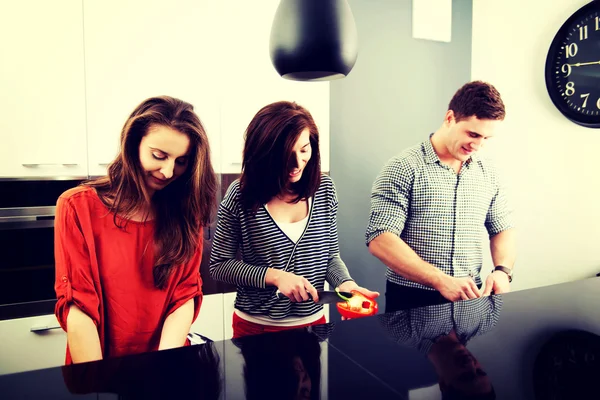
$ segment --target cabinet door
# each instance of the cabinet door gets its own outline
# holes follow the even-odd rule
[[[278,75],[271,62],[269,52],[270,30],[279,0],[262,0],[258,3],[245,0],[219,0],[220,42],[220,52],[222,83],[220,88],[221,102],[221,111],[222,169],[223,173],[240,173],[244,133],[253,116],[265,105],[280,100],[294,101],[308,109],[315,120],[320,132],[320,146],[323,172],[329,171],[329,82],[301,82],[285,80]]]
[[[105,174],[107,164],[113,160],[119,149],[120,132],[127,118],[136,106],[147,98],[160,95],[167,95],[179,98],[192,104],[208,132],[215,167],[218,171],[218,158],[220,141],[216,140],[219,130],[219,109],[216,97],[217,76],[220,65],[215,56],[215,49],[218,44],[216,36],[215,1],[207,0],[175,0],[167,2],[159,0],[132,0],[124,2],[117,0],[84,0],[86,87],[89,153],[89,171],[92,176]]]
[[[52,314],[48,315],[0,321],[0,361],[0,375],[53,367],[64,365],[67,341],[67,335],[60,327],[55,316]]]
[[[223,300],[224,296],[221,292],[216,294],[206,295],[204,296],[199,315],[190,328],[190,332],[198,334],[214,341],[220,341],[224,339]]]
[[[0,14],[2,18],[0,25],[0,92],[0,137],[2,144],[0,148],[0,177],[55,176],[87,177],[86,135],[82,11],[82,0],[29,0],[4,2],[0,3]]]
[[[233,338],[233,314],[235,310],[234,306],[236,297],[236,292],[230,292],[224,294],[223,307],[224,329],[224,340],[229,340]]]

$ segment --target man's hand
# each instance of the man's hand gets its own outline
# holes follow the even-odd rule
[[[488,276],[485,285],[485,289],[482,296],[489,296],[492,291],[496,294],[500,294],[510,292],[510,286],[509,279],[507,274],[501,271],[495,271]]]
[[[434,288],[440,292],[443,297],[451,301],[455,301],[473,299],[481,297],[481,292],[471,277],[457,278],[444,274],[440,278]]]

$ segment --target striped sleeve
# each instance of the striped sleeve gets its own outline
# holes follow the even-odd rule
[[[335,288],[344,282],[352,280],[346,265],[340,256],[339,241],[337,223],[338,199],[333,181],[331,181],[332,191],[329,205],[330,209],[329,240],[329,256],[326,280]]]
[[[236,255],[242,240],[240,222],[239,218],[222,203],[219,208],[217,219],[217,225],[211,252],[210,261],[210,272],[213,279],[240,286],[248,286],[260,288],[266,288],[265,278],[267,271],[267,267],[256,266],[237,260]]]

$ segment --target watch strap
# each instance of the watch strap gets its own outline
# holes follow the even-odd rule
[[[512,282],[513,275],[512,270],[512,269],[505,267],[501,265],[497,265],[492,272],[499,271],[501,271],[507,274],[509,279],[509,283]]]

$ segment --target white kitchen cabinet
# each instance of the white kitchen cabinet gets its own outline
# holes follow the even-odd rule
[[[0,177],[87,176],[87,167],[84,71],[82,9],[81,0],[26,0],[0,3],[0,14],[2,18],[0,25],[0,83],[0,134]]]
[[[53,367],[64,365],[67,341],[67,335],[60,326],[54,314],[33,317],[21,318],[0,321],[0,371],[0,375]],[[223,300],[224,294],[204,295],[203,303],[198,317],[189,331],[200,334],[214,341],[224,340],[223,307]]]
[[[224,305],[223,300],[224,296],[221,292],[216,294],[204,295],[199,315],[192,325],[190,331],[192,333],[196,333],[214,341],[224,340],[224,322],[223,317]]]
[[[0,370],[0,375],[53,367],[64,365],[67,341],[67,335],[60,327],[54,314],[0,321]]]
[[[329,82],[301,82],[285,80],[278,75],[270,60],[269,51],[270,30],[279,0],[262,0],[258,3],[245,0],[219,0],[219,51],[221,82],[220,90],[221,118],[221,164],[223,173],[239,173],[241,169],[243,142],[244,133],[251,120],[260,109],[270,103],[281,100],[294,101],[308,109],[314,118],[320,133],[320,149],[323,172],[329,171]]]
[[[137,105],[147,98],[160,95],[167,95],[179,98],[192,104],[207,130],[211,146],[214,168],[218,170],[220,153],[219,126],[220,121],[217,94],[220,63],[216,56],[216,47],[220,45],[217,32],[216,2],[208,0],[175,0],[167,2],[159,0],[83,0],[84,10],[87,119],[88,123],[89,171],[92,176],[106,174],[106,166],[117,155],[120,139],[120,133],[127,118]]]
[[[224,340],[228,340],[232,339],[233,335],[233,321],[234,305],[236,296],[236,292],[224,293],[224,306],[223,310],[224,326]]]

